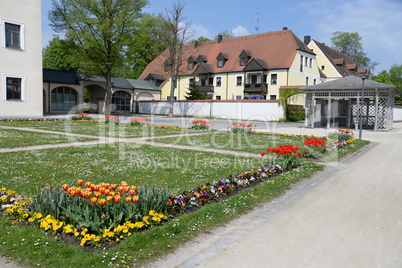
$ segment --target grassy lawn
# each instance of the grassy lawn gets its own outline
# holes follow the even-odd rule
[[[94,140],[90,138],[74,137],[70,137],[62,135],[42,133],[27,131],[11,129],[0,129],[0,148],[35,145],[46,144],[65,143],[70,142],[85,141]]]
[[[71,121],[59,120],[57,121],[0,121],[0,125],[18,127],[41,127],[62,126],[75,126],[92,125],[96,125],[100,123],[96,121]]]
[[[176,144],[205,147],[238,151],[241,151],[255,153],[266,152],[267,147],[277,147],[281,144],[287,145],[288,144],[292,144],[300,147],[305,138],[289,136],[248,134],[227,132],[216,132],[208,135],[186,136],[166,138],[155,138],[154,140],[159,142]]]
[[[47,185],[73,184],[79,179],[96,183],[104,182],[115,183],[125,180],[131,185],[158,185],[168,187],[170,191],[178,193],[238,172],[244,172],[261,165],[261,158],[250,158],[170,148],[164,148],[126,143],[116,143],[108,145],[87,146],[5,153],[0,153],[0,186],[22,193],[33,194]],[[158,227],[153,227],[124,239],[115,248],[96,248],[89,251],[77,245],[66,243],[47,235],[38,228],[13,224],[8,218],[0,217],[0,228],[2,232],[0,239],[0,254],[10,257],[15,261],[31,267],[135,267],[145,265],[153,259],[169,253],[191,239],[216,227],[226,223],[251,209],[284,193],[293,183],[312,176],[316,172],[322,170],[323,166],[317,163],[307,162],[300,167],[272,180],[264,182],[252,188],[247,189],[221,202],[205,206],[196,211],[171,220]],[[270,146],[292,143],[296,145],[301,144],[302,138],[258,135],[233,135],[229,133],[214,133],[210,135],[202,135],[191,138],[185,137],[170,139],[175,143],[239,150],[258,153]],[[92,128],[82,125],[70,130],[79,131]],[[133,127],[112,126],[116,129]],[[92,127],[95,132],[99,133],[99,127]],[[349,150],[358,150],[356,145]],[[58,126],[52,124],[51,129]]]
[[[61,127],[47,127],[46,129],[55,131],[75,133],[82,134],[94,135],[99,136],[122,137],[130,138],[131,137],[146,137],[176,134],[193,133],[197,132],[195,130],[183,129],[176,127],[169,128],[147,127],[149,126],[140,127],[132,126],[125,124],[118,125],[110,124],[98,123],[100,124],[92,125],[77,126],[75,125],[68,125]]]

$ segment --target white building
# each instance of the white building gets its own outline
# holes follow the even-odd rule
[[[43,99],[42,58],[42,42],[41,19],[41,0],[16,0],[8,1],[2,0],[0,3],[0,74],[1,81],[0,86],[0,118],[14,118],[41,117],[43,114]]]

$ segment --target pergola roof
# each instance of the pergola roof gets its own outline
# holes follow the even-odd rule
[[[362,91],[362,78],[353,75],[345,77],[339,78],[338,79],[323,83],[304,87],[298,89],[302,92],[309,93],[319,91]],[[372,90],[388,90],[395,94],[399,94],[399,93],[395,86],[390,85],[370,80],[366,79],[364,82],[364,89],[369,91]]]

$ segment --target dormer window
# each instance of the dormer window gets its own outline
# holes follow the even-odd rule
[[[217,66],[218,68],[222,68],[224,66],[226,59],[223,55],[224,54],[220,53],[217,58]]]
[[[188,62],[188,70],[193,70],[195,65],[195,63],[192,57],[190,57],[187,62]]]
[[[246,66],[250,58],[249,52],[248,54],[247,52],[243,50],[241,54],[239,55],[240,61],[240,66]]]
[[[164,72],[167,72],[171,71],[171,64],[169,60],[167,58],[164,63]]]

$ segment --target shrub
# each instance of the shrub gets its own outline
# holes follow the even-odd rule
[[[286,112],[286,116],[287,120],[291,122],[295,122],[305,120],[305,109],[300,105],[288,105],[287,108]]]

